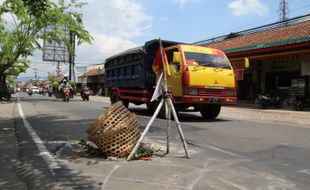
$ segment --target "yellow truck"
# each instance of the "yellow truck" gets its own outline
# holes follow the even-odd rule
[[[204,118],[209,119],[215,119],[219,114],[221,109],[221,105],[236,104],[236,99],[237,92],[236,88],[237,84],[232,67],[224,52],[216,49],[168,41],[161,41],[167,56],[168,64],[171,74],[167,79],[168,85],[172,92],[172,98],[177,111],[199,111]],[[150,102],[153,93],[156,85],[156,76],[152,69],[152,64],[159,46],[159,40],[152,40],[147,42],[142,46],[128,50],[113,56],[106,59],[105,64],[106,75],[105,80],[106,91],[110,98],[112,104],[120,100],[127,108],[130,102],[139,105],[145,103],[149,111],[154,111],[156,107],[156,102]]]

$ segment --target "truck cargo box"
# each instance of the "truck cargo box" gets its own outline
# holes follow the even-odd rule
[[[151,89],[156,83],[156,76],[152,69],[152,64],[159,46],[159,40],[152,40],[147,42],[143,45],[135,48],[130,49],[110,57],[106,59],[105,64],[105,73],[106,71],[105,80],[105,84],[106,88],[116,87],[127,88],[136,88]],[[180,42],[165,41],[163,39],[162,42],[163,48],[175,45],[180,44]]]

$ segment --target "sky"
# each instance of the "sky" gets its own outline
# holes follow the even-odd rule
[[[84,24],[94,39],[92,44],[84,44],[76,48],[76,66],[104,63],[105,59],[112,55],[133,47],[141,45],[150,40],[160,38],[166,40],[185,42],[190,43],[207,39],[263,25],[275,22],[279,20],[279,4],[280,0],[78,0],[81,2],[87,2],[87,5],[75,10],[83,14]],[[32,62],[31,67],[24,73],[19,76],[34,76],[34,68],[38,68],[39,76],[46,76],[48,72],[54,72],[56,65],[49,62],[42,62],[42,52],[36,52],[30,59]],[[309,0],[287,0],[290,18],[310,13],[310,4]],[[64,72],[68,66],[63,64],[62,71]]]

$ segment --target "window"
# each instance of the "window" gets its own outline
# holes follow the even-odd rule
[[[185,52],[185,57],[187,66],[188,65],[204,66],[208,67],[217,68],[231,69],[231,67],[228,60],[225,56],[222,56],[204,53],[192,52]]]
[[[170,64],[171,69],[175,71],[175,72],[179,72],[181,69],[180,70],[181,66],[181,63],[177,63],[173,62],[173,53],[175,52],[179,52],[179,49],[175,48],[174,49],[168,50],[166,52],[167,57],[168,61],[169,66]]]

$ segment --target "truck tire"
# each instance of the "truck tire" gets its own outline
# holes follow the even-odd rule
[[[120,100],[120,98],[117,91],[112,91],[110,99],[111,105],[115,103]]]
[[[155,103],[152,103],[150,102],[146,104],[146,105],[148,112],[153,113],[154,113],[157,106],[156,107]]]
[[[213,104],[211,105],[204,105],[200,108],[200,112],[203,117],[204,118],[208,120],[212,120],[216,118],[219,114],[221,109],[221,105]]]

